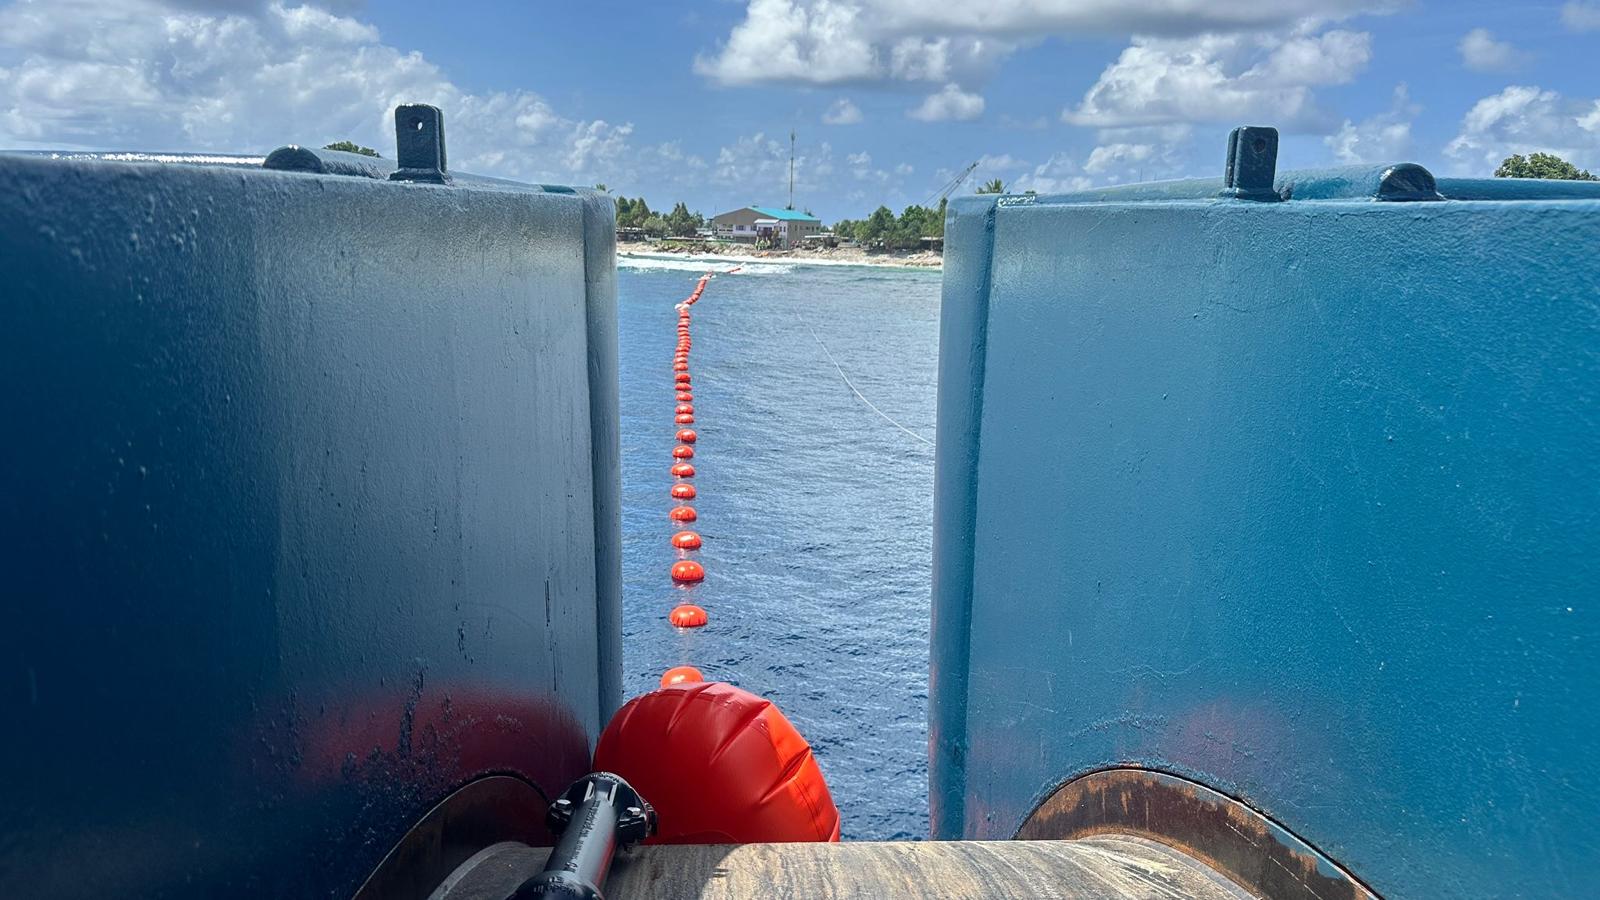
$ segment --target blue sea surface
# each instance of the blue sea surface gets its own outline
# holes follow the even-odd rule
[[[629,697],[655,689],[663,670],[683,663],[772,700],[810,741],[841,812],[845,840],[923,839],[928,834],[926,729],[937,327],[940,279],[937,272],[763,263],[713,279],[693,313],[697,512],[706,582],[689,589],[673,586],[667,573],[679,554],[669,546],[674,397],[671,361],[676,341],[674,304],[685,298],[707,264],[685,260],[622,260],[619,270],[623,500],[623,589],[624,691]],[[679,631],[667,625],[668,610],[685,600],[705,606],[711,620],[706,628]]]

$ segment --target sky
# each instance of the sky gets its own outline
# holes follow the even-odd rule
[[[393,156],[392,108],[400,102],[429,102],[444,109],[450,166],[453,170],[547,183],[598,185],[662,208],[680,200],[709,215],[748,204],[786,205],[790,132],[796,133],[796,205],[829,221],[930,201],[969,163],[979,166],[960,191],[997,177],[1011,190],[1063,191],[1123,182],[1221,173],[1227,130],[1238,124],[1273,125],[1282,131],[1279,169],[1414,161],[1440,174],[1487,176],[1510,153],[1544,150],[1600,171],[1600,0],[1529,2],[1390,0],[709,0],[703,2],[326,0],[0,0],[0,148],[245,152],[350,139]]]

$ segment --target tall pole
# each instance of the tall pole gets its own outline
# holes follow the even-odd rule
[[[787,208],[791,210],[794,209],[793,198],[794,200],[794,176],[795,154],[795,141],[796,135],[794,130],[791,130],[791,155],[789,171],[789,200]]]

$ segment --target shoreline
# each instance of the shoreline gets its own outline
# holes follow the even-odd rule
[[[729,262],[780,262],[805,265],[867,266],[932,270],[942,270],[942,255],[932,251],[868,251],[858,247],[822,249],[758,250],[741,245],[699,244],[692,247],[671,245],[663,246],[646,242],[619,242],[616,246],[617,257],[654,259],[722,257]]]

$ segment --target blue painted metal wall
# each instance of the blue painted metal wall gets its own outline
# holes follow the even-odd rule
[[[1388,203],[1358,196],[1370,179],[1300,179],[1288,203],[1201,199],[1216,188],[955,201],[948,224],[939,396],[933,660],[932,801],[936,837],[1007,838],[1054,786],[1097,768],[1136,764],[1187,775],[1243,799],[1292,828],[1386,896],[1580,896],[1600,863],[1600,789],[1589,770],[1600,755],[1600,618],[1600,191],[1531,185],[1524,201],[1506,183],[1443,182],[1441,192],[1495,200]]]
[[[229,166],[170,165],[0,155],[0,720],[0,896],[349,896],[412,822],[454,787],[488,772],[517,774],[552,794],[587,769],[592,741],[620,698],[617,418],[613,205],[605,196],[460,178],[445,186]]]

